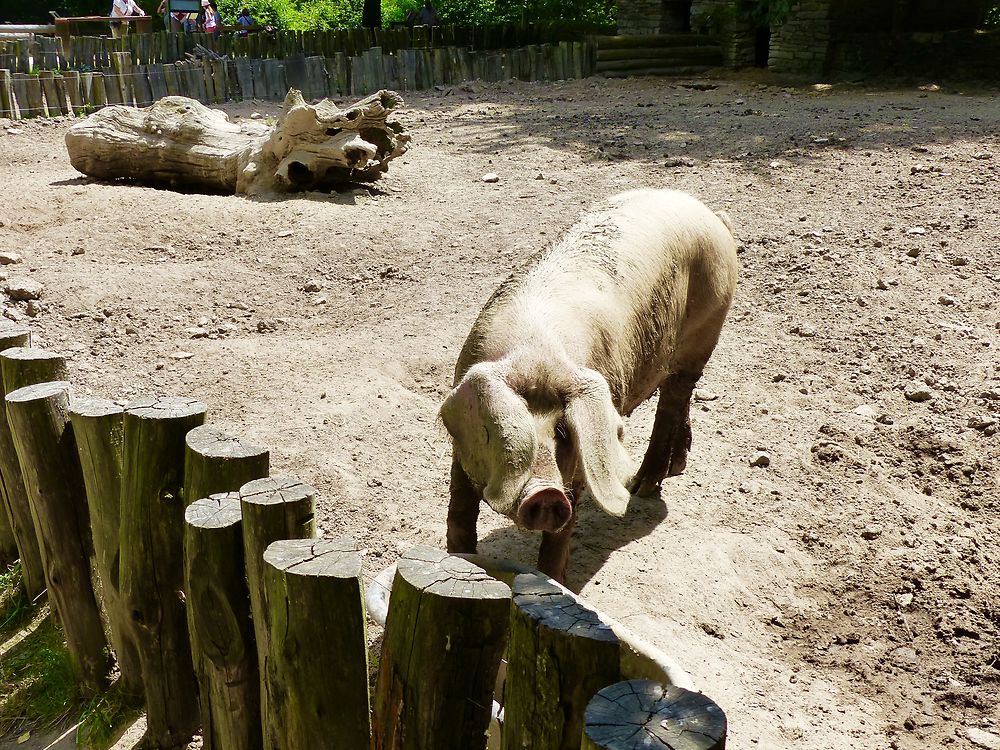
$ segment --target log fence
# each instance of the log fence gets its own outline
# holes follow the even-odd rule
[[[316,537],[316,490],[291,476],[270,476],[269,453],[207,422],[207,406],[191,398],[141,398],[124,406],[98,397],[75,398],[62,357],[28,346],[28,330],[0,325],[3,342],[16,345],[0,352],[5,407],[0,424],[10,434],[32,526],[12,524],[10,474],[4,471],[4,513],[19,550],[41,543],[45,586],[53,614],[61,622],[80,685],[93,692],[107,684],[112,651],[126,688],[144,698],[148,725],[145,748],[180,748],[200,731],[204,747],[229,750],[299,750],[327,747],[362,750],[638,749],[725,750],[726,716],[711,700],[695,691],[663,657],[561,586],[532,570],[499,561],[416,547],[372,582],[363,572],[364,557],[352,539]],[[384,627],[380,654],[370,653],[365,597],[388,574],[394,576],[384,615],[372,614]]]
[[[496,27],[422,27],[398,29],[356,29],[322,32],[284,32],[243,37],[167,33],[132,35],[119,39],[74,36],[67,51],[59,38],[36,37],[32,40],[0,41],[0,116],[17,120],[38,117],[79,116],[108,105],[121,104],[143,107],[166,95],[183,95],[207,104],[255,100],[281,101],[290,87],[300,89],[306,99],[368,94],[381,89],[412,91],[453,85],[466,81],[551,81],[592,76],[597,62],[593,38],[567,27],[500,26]]]

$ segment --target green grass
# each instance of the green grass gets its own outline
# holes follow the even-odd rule
[[[0,573],[0,738],[15,737],[26,731],[37,731],[78,722],[77,740],[80,747],[107,748],[116,740],[120,730],[141,714],[141,706],[116,683],[102,694],[86,699],[81,697],[61,630],[55,623],[46,604],[32,605],[23,594],[19,564]]]

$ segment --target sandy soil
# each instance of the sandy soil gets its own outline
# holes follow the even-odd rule
[[[45,284],[41,305],[5,302],[6,316],[30,321],[38,344],[66,353],[79,391],[124,398],[151,393],[195,396],[210,405],[210,418],[271,448],[273,471],[294,473],[322,490],[320,520],[327,532],[354,535],[373,574],[415,543],[444,545],[449,448],[435,417],[460,346],[482,303],[518,260],[551,241],[599,197],[639,185],[679,187],[732,214],[741,244],[742,279],[735,304],[693,409],[694,443],[686,473],[665,486],[664,503],[639,503],[622,522],[586,509],[575,542],[570,583],[593,602],[675,656],[730,716],[732,748],[971,748],[1000,743],[1000,511],[997,420],[1000,403],[1000,146],[996,92],[785,88],[767,82],[720,80],[708,91],[669,80],[593,81],[475,86],[409,97],[401,119],[413,130],[414,144],[375,191],[252,200],[95,183],[73,172],[62,142],[69,122],[0,124],[0,249],[24,256],[0,272]],[[482,551],[532,563],[538,542],[487,511],[481,521]],[[629,443],[638,458],[653,417],[648,404],[629,419]],[[230,109],[233,114],[276,111],[263,104]]]

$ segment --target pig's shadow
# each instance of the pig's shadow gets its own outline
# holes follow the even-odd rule
[[[660,494],[649,497],[633,496],[624,517],[616,518],[604,512],[589,498],[585,498],[578,508],[579,515],[572,542],[567,585],[572,591],[579,591],[597,574],[613,552],[627,544],[650,534],[668,515],[668,509]],[[511,524],[490,532],[479,540],[478,553],[496,558],[504,558],[535,567],[542,533],[521,531]]]

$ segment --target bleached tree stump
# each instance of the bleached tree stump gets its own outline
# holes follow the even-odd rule
[[[307,104],[298,90],[290,89],[277,122],[272,128],[254,120],[233,124],[226,113],[206,107],[193,99],[170,95],[143,109],[117,105],[106,107],[70,128],[65,139],[72,166],[84,174],[102,179],[128,178],[145,184],[198,188],[215,192],[244,194],[329,188],[346,183],[376,181],[388,168],[388,162],[406,152],[410,138],[399,123],[386,118],[404,102],[396,92],[382,90],[342,110],[326,98],[315,105]]]
[[[648,680],[630,680],[612,684],[598,692],[587,706],[580,750],[726,750],[727,717],[720,707],[704,695],[674,686],[663,686]]]

